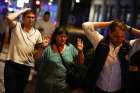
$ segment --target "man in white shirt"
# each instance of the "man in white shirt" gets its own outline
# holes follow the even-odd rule
[[[87,86],[91,87],[92,90],[89,92],[93,93],[122,93],[123,90],[124,91],[126,82],[126,76],[128,68],[128,63],[125,57],[126,57],[130,48],[129,44],[125,41],[125,32],[127,27],[126,26],[124,23],[118,20],[114,20],[116,21],[108,22],[87,22],[83,23],[83,28],[85,32],[86,35],[93,45],[93,46],[95,50],[95,54],[92,66],[91,67],[89,70],[88,76],[89,82],[87,81],[89,85]],[[109,26],[109,31],[107,36],[105,37],[95,30],[97,28],[106,27]],[[94,92],[93,91],[94,89]],[[123,92],[124,93],[126,92]]]
[[[25,9],[18,11],[14,13],[12,13],[7,16],[7,20],[9,24],[9,26],[12,30],[11,34],[11,38],[9,48],[7,60],[5,64],[4,75],[4,81],[5,89],[5,93],[23,93],[25,87],[28,81],[29,76],[31,67],[34,67],[34,57],[33,59],[34,52],[34,48],[36,44],[41,43],[42,43],[42,39],[41,34],[38,30],[33,27],[35,20],[35,16],[36,16],[34,12],[29,8],[25,8]],[[23,21],[22,23],[14,20],[21,14],[23,14],[22,17]]]
[[[53,23],[51,22],[50,17],[50,12],[48,11],[46,11],[41,19],[37,20],[36,24],[35,25],[36,28],[40,30],[39,31],[43,34],[41,35],[51,37],[52,33],[53,33],[55,28]]]
[[[43,37],[43,41],[45,47],[46,46],[49,44],[51,36],[54,31],[55,27],[53,23],[51,22],[50,17],[50,12],[48,11],[46,11],[41,19],[37,20],[36,24],[35,25],[35,26],[41,33]]]

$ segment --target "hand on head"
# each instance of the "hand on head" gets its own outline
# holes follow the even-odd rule
[[[31,10],[31,8],[23,8],[25,12],[26,11]]]

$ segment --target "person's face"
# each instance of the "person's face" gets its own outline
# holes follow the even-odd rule
[[[64,33],[61,34],[56,36],[56,41],[57,45],[62,46],[66,44],[67,39],[67,35]]]
[[[44,21],[47,21],[45,22],[49,21],[50,17],[47,13],[45,16],[44,14]]]
[[[23,22],[25,26],[33,26],[35,21],[35,14],[31,13],[28,14],[24,16],[26,17],[23,18]]]
[[[124,31],[118,27],[115,27],[115,31],[111,32],[109,32],[110,39],[113,45],[116,46],[120,45],[125,39],[125,31]]]

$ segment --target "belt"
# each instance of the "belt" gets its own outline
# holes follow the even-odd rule
[[[129,66],[129,71],[134,72],[140,72],[140,67],[138,66],[131,66],[133,65]]]

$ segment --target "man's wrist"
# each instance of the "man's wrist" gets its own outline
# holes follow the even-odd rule
[[[132,32],[132,28],[131,26],[128,30],[128,32]]]
[[[131,26],[127,26],[127,31],[130,32],[132,31],[132,27]]]

